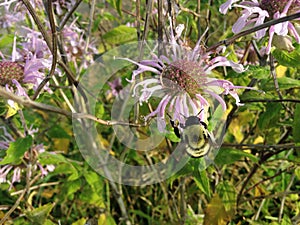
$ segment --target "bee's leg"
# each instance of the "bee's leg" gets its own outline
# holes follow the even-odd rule
[[[178,138],[182,138],[180,136],[180,132],[178,126],[178,125],[177,123],[176,125],[174,121],[170,119],[171,127],[172,125],[175,134]]]
[[[207,129],[207,124],[205,122],[201,121],[200,120],[200,124],[203,125],[204,128]]]
[[[181,138],[181,137],[178,127],[174,127],[174,131],[175,135],[179,138]]]

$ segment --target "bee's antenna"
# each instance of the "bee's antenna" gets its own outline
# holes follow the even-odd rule
[[[202,108],[197,115],[198,117],[204,109],[205,108]]]

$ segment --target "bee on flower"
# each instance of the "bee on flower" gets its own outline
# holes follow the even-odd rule
[[[229,60],[223,56],[212,57],[213,52],[206,52],[204,48],[200,45],[201,38],[197,43],[193,49],[177,43],[183,28],[182,24],[175,29],[176,35],[171,32],[170,37],[171,37],[170,44],[164,46],[164,54],[159,55],[152,53],[150,59],[146,59],[139,62],[134,61],[128,58],[121,58],[137,65],[137,69],[133,71],[130,82],[136,82],[132,93],[139,98],[140,104],[147,103],[150,98],[159,96],[161,99],[156,109],[146,116],[146,119],[152,117],[157,117],[158,129],[163,133],[168,119],[167,115],[180,126],[175,129],[183,130],[186,126],[185,124],[189,117],[198,117],[199,120],[193,119],[193,125],[195,120],[207,127],[206,123],[208,116],[208,109],[211,103],[211,99],[218,102],[224,111],[226,110],[226,104],[223,95],[230,95],[234,98],[237,105],[242,105],[236,90],[241,88],[254,89],[249,87],[237,86],[228,80],[212,78],[212,70],[218,67],[230,67],[235,71],[239,73],[245,71],[244,66]],[[145,77],[141,80],[136,78],[144,72],[150,72],[155,75],[149,77]],[[201,135],[206,138],[209,135]]]

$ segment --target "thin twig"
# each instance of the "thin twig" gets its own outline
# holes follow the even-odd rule
[[[56,67],[57,59],[57,39],[56,26],[55,24],[52,4],[52,0],[48,0],[47,3],[48,14],[50,26],[52,36],[52,44],[50,49],[52,49],[52,63],[51,68],[49,73],[43,80],[39,85],[32,98],[34,100],[37,98],[41,91],[44,87],[50,80],[53,75],[54,75]]]
[[[280,150],[287,149],[285,150],[294,149],[300,149],[300,146],[295,145],[295,143],[276,144],[274,145],[256,144],[238,144],[224,143],[223,142],[222,147],[231,147],[244,150],[247,149],[252,149],[265,151],[267,149],[273,152],[279,150]]]
[[[293,14],[288,16],[266,22],[262,24],[252,28],[248,29],[237,34],[227,39],[221,41],[206,49],[208,50],[205,51],[209,52],[214,50],[223,45],[227,46],[231,44],[237,39],[239,39],[239,38],[255,32],[265,28],[267,28],[273,25],[284,22],[299,18],[300,16],[300,12]]]
[[[246,100],[241,100],[241,103],[245,103],[258,102],[269,102],[267,103],[272,102],[287,102],[300,103],[300,99],[248,99]]]
[[[201,22],[200,15],[197,19],[197,25],[198,39],[199,40],[201,36]],[[197,0],[197,10],[196,8],[197,14],[201,15],[200,14],[201,10],[201,0]]]
[[[90,3],[90,7],[89,20],[88,27],[86,35],[85,44],[83,52],[82,59],[79,70],[78,75],[76,78],[77,79],[79,79],[79,77],[83,68],[87,61],[87,57],[84,56],[87,55],[89,46],[90,44],[90,37],[92,33],[92,28],[94,19],[95,8],[95,4],[96,4],[95,0],[91,0]]]
[[[286,199],[286,195],[284,195],[282,198],[281,202],[280,207],[278,218],[278,222],[281,223],[283,213],[285,201]],[[289,193],[288,192],[290,189],[294,181],[295,177],[295,173],[293,173],[289,183],[285,190],[285,193]]]
[[[52,52],[52,48],[51,39],[46,30],[45,31],[45,26],[44,26],[34,10],[34,9],[31,4],[28,0],[22,0],[23,3],[26,7],[36,24],[44,39],[45,40],[47,45],[51,52]]]
[[[143,124],[114,121],[109,121],[103,120],[94,116],[90,114],[82,113],[73,113],[69,111],[53,106],[33,101],[32,100],[27,98],[21,97],[13,93],[9,92],[3,87],[0,86],[0,96],[4,97],[4,98],[13,100],[19,104],[24,106],[28,108],[32,108],[48,112],[51,112],[63,115],[70,118],[79,119],[79,118],[84,119],[89,119],[101,124],[109,126],[116,125],[122,125],[136,127],[142,127],[146,126],[147,122]]]
[[[63,29],[67,22],[69,20],[73,13],[78,7],[82,1],[83,0],[77,0],[73,7],[69,10],[61,22],[58,29],[59,33],[62,29],[63,31]]]
[[[260,181],[256,183],[252,186],[244,191],[244,195],[245,194],[254,189],[254,188],[267,181],[269,181],[274,178],[280,175],[281,174],[285,173],[289,171],[295,167],[293,166],[292,166],[288,168],[283,170],[280,170],[274,174],[274,175],[261,180]]]
[[[180,6],[180,10],[183,10],[181,11],[189,13],[196,17],[200,18],[201,16],[198,12],[194,12],[193,10]]]
[[[283,98],[282,94],[280,90],[277,78],[276,71],[275,72],[274,58],[272,54],[270,54],[270,60],[269,62],[270,66],[270,70],[274,83],[275,91],[276,91],[278,95],[280,100],[284,99]]]
[[[11,208],[3,217],[0,222],[0,224],[4,224],[4,223],[8,218],[14,211],[19,205],[21,201],[24,197],[24,195],[30,190],[26,189],[28,188],[26,185],[26,187],[22,192],[18,199],[17,199],[15,203]],[[30,186],[37,181],[40,177],[40,175],[38,175],[31,181],[29,186]]]
[[[141,2],[140,0],[136,0],[136,13],[135,18],[136,16],[136,22],[137,36],[137,40],[140,41],[141,39],[141,25],[140,20],[141,22],[140,10]]]
[[[53,47],[50,36],[48,34],[44,27],[44,26],[34,10],[31,4],[28,0],[22,0],[27,9],[34,20],[45,41],[51,53],[52,51],[53,53]],[[64,62],[60,60],[60,59],[57,55],[58,64],[63,67],[68,77],[68,78],[71,82],[73,84],[77,87],[78,85],[78,81],[76,81],[75,77],[68,67],[64,64]],[[83,94],[84,94],[82,90],[79,87],[78,91],[79,91]],[[63,27],[62,25],[61,28]],[[52,2],[51,0],[50,2]],[[52,64],[53,66],[53,63]]]
[[[294,194],[298,194],[299,196],[300,192],[299,190],[297,191],[293,191],[285,192],[287,191],[282,192],[278,192],[274,194],[264,195],[257,196],[246,198],[248,199],[244,199],[240,201],[241,204],[244,203],[255,200],[270,199],[278,198],[281,197]]]
[[[164,22],[163,7],[163,0],[157,0],[158,2],[158,25],[157,29],[158,37],[158,55],[160,55],[164,52],[162,52],[163,48],[162,44],[163,40],[163,26]]]

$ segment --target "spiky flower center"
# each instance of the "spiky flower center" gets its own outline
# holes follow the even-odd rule
[[[16,81],[20,82],[23,80],[24,74],[24,67],[19,64],[15,62],[0,62],[0,85],[3,86],[7,84],[11,84],[13,79],[18,80]]]
[[[289,1],[290,0],[261,0],[260,7],[268,12],[270,16],[270,19],[273,18],[274,14],[277,12],[282,12]],[[295,0],[291,5],[289,8],[288,13],[289,14],[295,13],[295,11],[299,10],[300,6],[300,2],[299,0]]]
[[[171,88],[177,88],[174,86],[179,86],[180,88],[184,90],[193,98],[195,94],[199,93],[199,90],[204,88],[207,78],[206,72],[204,71],[203,67],[196,62],[193,61],[179,60],[165,67],[161,75],[163,85],[166,87]]]

